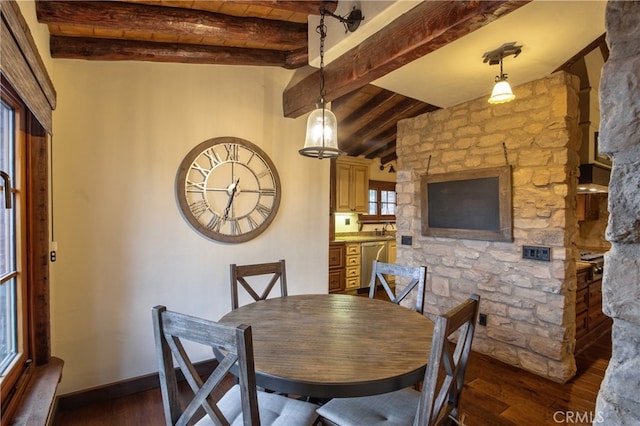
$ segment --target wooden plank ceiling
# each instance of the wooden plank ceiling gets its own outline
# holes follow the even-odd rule
[[[49,26],[51,57],[109,61],[127,60],[208,64],[274,66],[295,69],[308,65],[307,20],[309,14],[318,15],[321,5],[335,13],[337,1],[236,0],[218,1],[176,0],[69,1],[36,0],[37,20]],[[325,67],[327,99],[338,119],[340,148],[349,155],[380,159],[383,164],[395,159],[396,124],[400,119],[413,117],[438,107],[371,85],[374,80],[471,32],[526,4],[529,0],[483,1],[448,0],[422,3]],[[298,117],[312,110],[318,100],[320,71],[315,71],[285,91],[283,98],[283,116]]]

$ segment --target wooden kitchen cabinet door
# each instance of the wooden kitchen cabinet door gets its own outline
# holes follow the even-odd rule
[[[336,203],[335,208],[336,212],[368,213],[369,165],[368,160],[353,158],[344,158],[341,157],[336,160],[336,189],[335,193],[336,199]]]
[[[331,243],[329,246],[329,262],[328,285],[328,293],[339,293],[344,291],[345,287],[345,243]]]
[[[596,194],[577,194],[576,198],[577,202],[577,208],[576,212],[578,221],[593,220],[598,220],[599,216],[599,196]]]

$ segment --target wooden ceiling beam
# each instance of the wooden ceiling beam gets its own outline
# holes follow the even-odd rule
[[[285,63],[283,67],[287,69],[296,69],[308,65],[308,50],[307,47],[295,50],[286,53]]]
[[[378,123],[381,116],[387,114],[387,111],[392,110],[397,107],[399,103],[406,99],[400,95],[391,92],[393,96],[389,97],[384,103],[377,105],[373,104],[368,109],[364,106],[354,109],[357,114],[352,114],[345,120],[339,120],[338,127],[340,141],[352,141],[354,138],[358,139],[362,135],[371,133],[371,129],[372,123]],[[389,124],[393,125],[394,123]]]
[[[163,62],[204,64],[274,66],[287,67],[287,52],[256,49],[249,49],[207,46],[173,43],[161,43],[142,41],[103,39],[76,37],[50,36],[50,48],[52,57],[58,58],[120,61],[125,60],[139,60],[153,62]]]
[[[386,164],[392,161],[398,160],[397,159],[396,149],[396,145],[395,141],[391,144],[387,150],[379,155],[381,163],[382,164]]]
[[[371,157],[365,157],[368,158],[379,158],[382,164],[386,164],[394,160],[398,160],[395,152],[396,148],[395,139],[392,142],[371,154]]]
[[[367,142],[364,142],[358,145],[351,155],[357,156],[362,155],[368,158],[375,158],[380,156],[379,153],[389,149],[389,145],[392,144],[395,148],[396,134],[397,136],[396,128],[392,127],[385,130]]]
[[[289,50],[307,48],[307,24],[296,23],[249,17],[239,17],[195,10],[115,2],[89,1],[49,1],[37,0],[36,5],[37,18],[41,23],[83,27],[89,26],[101,30],[118,31],[122,33],[147,33],[156,34],[169,33],[173,36],[183,37],[190,39],[197,37],[218,37],[227,45],[241,44],[256,39],[267,45],[277,45],[290,46]]]
[[[337,0],[327,1],[317,1],[305,0],[306,1],[295,0],[223,0],[224,2],[243,3],[248,3],[252,5],[256,5],[263,6],[275,9],[284,10],[297,13],[302,13],[314,15],[320,15],[320,8],[323,7],[333,13],[337,8],[338,2]]]
[[[340,149],[348,152],[362,141],[373,140],[380,132],[391,128],[395,131],[398,119],[409,117],[407,116],[416,106],[417,101],[410,98],[404,98],[391,108],[386,110],[375,118],[369,121],[366,126],[355,132],[352,137],[344,139],[339,137]]]
[[[188,2],[184,0],[117,0],[122,2],[170,7],[176,7],[215,12],[220,10],[225,5],[235,6],[238,5],[243,6],[245,11],[242,16],[259,16],[266,17],[264,14],[254,13],[249,9],[268,10],[277,10],[302,15],[320,15],[320,8],[322,7],[334,13],[338,4],[337,0],[305,0],[303,1],[297,0],[197,0]],[[230,9],[226,8],[226,12]]]
[[[606,62],[608,58],[608,48],[606,42],[606,33],[600,36],[556,69],[552,72],[554,73],[561,70],[567,71],[577,62],[583,59],[589,53],[595,49],[600,47],[604,61]]]
[[[370,120],[370,113],[373,111],[380,110],[386,107],[387,104],[398,98],[402,97],[393,92],[383,89],[382,91],[357,108],[351,108],[351,113],[343,118],[340,119],[341,128],[356,126],[360,126],[359,122]],[[340,109],[340,102],[342,98],[341,98],[332,103],[332,109],[337,116]]]
[[[397,121],[406,118],[416,117],[416,116],[439,109],[439,108],[429,104],[419,103],[414,103],[414,105],[400,110],[388,112],[388,114],[395,114],[394,119],[389,121],[386,125],[382,124],[380,127],[372,126],[378,131],[368,131],[366,128],[356,132],[349,139],[349,146],[343,146],[341,143],[341,148],[353,156],[363,155],[368,158],[380,157],[381,158],[388,157],[395,154],[397,127]],[[387,162],[395,158],[385,160]]]
[[[449,0],[422,2],[361,43],[332,62],[325,67],[325,87],[327,95],[325,99],[330,102],[383,76],[474,31],[494,21],[512,11],[528,3],[531,0],[504,0],[468,1]],[[320,74],[318,70],[285,90],[283,97],[283,112],[285,117],[298,117],[312,110],[318,98],[320,83]]]

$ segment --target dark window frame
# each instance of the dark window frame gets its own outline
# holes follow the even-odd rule
[[[19,5],[15,0],[0,2],[2,33],[11,35],[2,42],[3,64],[0,75],[3,94],[10,93],[25,106],[22,136],[24,145],[23,160],[23,201],[26,208],[23,218],[26,229],[22,239],[23,246],[26,250],[26,258],[22,267],[26,277],[27,288],[26,309],[28,325],[28,344],[30,362],[25,362],[21,367],[21,375],[16,386],[0,395],[3,426],[17,414],[46,418],[54,402],[55,390],[61,374],[62,361],[51,357],[50,325],[49,252],[50,229],[49,208],[49,160],[50,140],[48,134],[52,132],[52,113],[56,105],[56,92]],[[42,384],[50,394],[42,399],[25,398],[27,386],[43,397]],[[50,373],[57,374],[57,380],[44,379]],[[36,419],[35,423],[45,423]]]
[[[0,78],[2,98],[17,111],[16,131],[21,145],[20,171],[22,205],[24,210],[22,214],[21,235],[22,258],[19,272],[22,282],[21,325],[25,335],[21,345],[21,356],[2,381],[2,394],[0,400],[3,413],[9,420],[15,415],[24,397],[27,388],[35,371],[34,367],[47,364],[51,356],[50,340],[49,291],[49,276],[48,249],[49,245],[48,190],[48,138],[45,130],[10,83],[1,74]]]
[[[377,197],[375,201],[377,205],[375,215],[365,214],[359,214],[359,222],[395,222],[396,218],[396,215],[385,215],[381,214],[382,199],[381,195],[383,191],[389,191],[396,192],[396,182],[369,180],[369,191],[374,190],[376,191]],[[373,202],[369,197],[369,203]],[[396,209],[397,207],[397,197],[396,199]]]

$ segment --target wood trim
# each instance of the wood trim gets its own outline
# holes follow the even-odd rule
[[[139,0],[121,0],[130,3],[141,4],[156,3],[169,6],[178,5],[181,7],[189,7],[196,10],[201,10],[215,12],[221,8],[221,4],[233,6],[236,5],[244,5],[248,8],[254,8],[259,9],[266,8],[290,12],[297,14],[305,15],[314,14],[319,15],[320,7],[324,7],[331,12],[336,12],[338,0],[306,0],[302,1],[298,0],[244,0],[200,1],[190,2],[185,5],[185,0],[163,0],[159,1]],[[248,10],[248,16],[252,16]],[[306,18],[304,20],[300,22],[306,22]]]
[[[431,175],[425,174],[420,178],[421,235],[425,236],[492,241],[513,241],[512,216],[512,186],[511,165],[506,166],[456,171]],[[470,188],[485,190],[484,197],[472,192]],[[466,220],[480,214],[485,214],[481,220]],[[444,195],[434,202],[433,195],[438,193]],[[437,188],[443,185],[448,185],[447,191]],[[491,185],[496,178],[496,189]],[[489,183],[486,187],[482,181]]]
[[[380,214],[381,206],[382,205],[381,192],[386,191],[396,192],[396,181],[387,181],[369,180],[369,191],[376,190],[377,194],[377,201],[376,214],[358,214],[358,221],[360,224],[371,223],[387,223],[391,222],[395,223],[396,219],[396,215],[384,215]],[[396,208],[397,206],[397,199],[396,201]]]
[[[568,70],[577,62],[585,57],[590,52],[597,48],[601,49],[604,62],[606,62],[608,58],[609,52],[606,42],[606,33],[605,33],[598,37],[592,42],[586,46],[579,52],[553,71],[552,74],[561,70]]]
[[[11,419],[16,410],[23,404],[22,398],[30,394],[24,392],[31,381],[35,366],[46,366],[50,359],[49,275],[48,247],[49,242],[48,187],[48,138],[44,127],[20,99],[19,104],[23,118],[20,122],[20,137],[25,139],[20,142],[19,155],[23,156],[18,174],[23,180],[20,185],[24,208],[20,215],[26,237],[21,242],[24,259],[21,269],[27,272],[23,278],[26,289],[26,296],[22,298],[24,302],[23,311],[26,319],[24,328],[25,336],[24,360],[18,360],[26,366],[16,369],[17,374],[22,374],[22,378],[18,379],[13,389],[3,395],[3,401],[6,419]],[[2,74],[2,92],[10,97],[18,99],[19,95]]]
[[[161,43],[149,41],[140,41],[111,39],[107,40],[87,37],[72,37],[52,35],[49,39],[53,58],[81,59],[121,61],[128,60],[144,60],[150,62],[168,62],[198,64],[210,64],[290,67],[288,53],[284,51],[268,50],[264,49],[238,48],[223,46],[208,46],[180,43]],[[298,59],[292,59],[292,65],[296,65]],[[91,57],[87,56],[86,51],[91,51]]]
[[[56,106],[56,93],[52,82],[37,49],[35,42],[15,0],[0,1],[2,20],[2,34],[0,38],[2,55],[3,59],[0,63],[0,68],[24,101],[50,134],[52,130],[52,111]]]
[[[422,2],[358,45],[327,65],[324,70],[325,75],[326,101],[330,102],[371,82],[488,24],[528,3],[530,0],[482,1],[466,1],[451,0],[434,2]],[[285,117],[296,118],[314,109],[316,104],[320,85],[320,71],[318,70],[285,90],[283,97],[283,112]]]
[[[141,35],[149,41],[165,33],[177,38],[193,38],[204,44],[217,45],[256,47],[262,46],[266,49],[272,48],[286,51],[299,49],[307,46],[307,23],[299,23],[252,17],[240,17],[205,11],[180,8],[174,8],[145,4],[131,4],[120,2],[110,2],[108,8],[102,2],[94,1],[44,1],[40,0],[36,2],[38,22],[64,27],[82,25],[91,22],[95,32],[118,34],[133,32]],[[113,39],[102,39],[102,43],[111,44]],[[224,28],[224,40],[220,36],[220,28]],[[54,58],[58,52],[52,47]]]
[[[53,424],[53,420],[55,416],[55,394],[62,375],[62,371],[64,363],[61,359],[55,358],[51,358],[50,362],[43,366],[37,367],[33,378],[30,382],[26,390],[26,396],[22,402],[12,423],[16,425],[46,425]]]
[[[94,403],[101,402],[153,389],[158,388],[160,384],[158,373],[150,374],[112,383],[59,396],[57,407],[60,410],[73,410]],[[206,377],[214,370],[218,362],[214,359],[209,359],[198,363],[194,363],[196,370],[201,377]],[[178,368],[177,372],[179,380],[184,380],[184,377]]]
[[[26,145],[27,175],[26,191],[27,219],[27,233],[29,240],[27,258],[29,274],[29,310],[32,345],[33,349],[31,355],[37,366],[48,363],[51,356],[49,298],[50,294],[49,283],[50,279],[49,268],[49,189],[48,138],[45,130],[35,118],[30,115],[27,121],[27,141]]]

